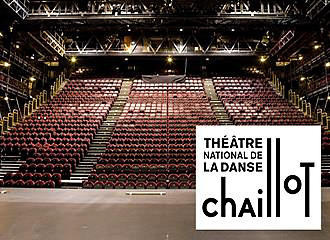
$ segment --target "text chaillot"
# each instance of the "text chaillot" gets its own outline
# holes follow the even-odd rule
[[[243,202],[238,203],[234,198],[230,197],[226,191],[227,187],[230,183],[225,176],[218,177],[220,184],[216,184],[221,188],[220,196],[206,198],[202,203],[201,207],[204,215],[210,218],[217,217],[243,217],[247,216],[254,217],[281,217],[281,194],[286,194],[293,195],[299,193],[303,188],[304,196],[304,217],[310,217],[310,176],[311,168],[315,167],[315,162],[300,162],[296,167],[304,169],[304,176],[290,175],[281,178],[280,157],[280,149],[281,143],[280,138],[275,138],[275,171],[272,170],[272,138],[265,139],[266,146],[266,156],[262,156],[263,138],[204,138],[205,148],[210,151],[204,151],[204,172],[259,172],[266,171],[266,189],[256,187],[255,193],[254,197],[246,197]],[[239,151],[240,148],[245,149],[255,149],[258,151]],[[272,182],[272,174],[275,174],[275,185]],[[275,213],[272,212],[272,205],[275,204]],[[263,170],[262,163],[266,163],[266,169]],[[216,159],[227,160],[217,162]],[[213,148],[222,150],[222,151],[214,150],[212,152]],[[273,203],[273,193],[274,192],[275,201]],[[229,149],[229,151],[223,151],[224,149]],[[236,148],[237,151],[230,151]],[[261,160],[266,157],[266,161]],[[271,186],[276,186],[274,190]],[[265,205],[266,212],[263,211]],[[258,159],[262,161],[254,161]],[[216,160],[212,162],[209,160]]]

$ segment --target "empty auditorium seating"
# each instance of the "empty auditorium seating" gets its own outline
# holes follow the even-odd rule
[[[29,117],[8,132],[0,138],[0,146],[7,155],[21,155],[22,160],[26,160],[26,164],[21,165],[18,173],[12,176],[8,175],[4,182],[4,186],[24,187],[59,187],[61,184],[61,179],[69,179],[72,172],[81,159],[86,154],[89,145],[94,135],[102,122],[106,117],[114,101],[118,94],[122,81],[119,79],[77,79],[69,81],[61,91],[47,104],[42,106]]]
[[[102,155],[89,179],[82,184],[84,188],[125,188],[129,189],[134,188],[138,189],[143,188],[151,189],[160,188],[195,188],[195,125],[213,125],[218,124],[216,120],[204,91],[201,78],[189,78],[183,83],[145,83],[141,80],[134,81],[130,95],[123,112],[118,121],[109,141],[106,152]]]
[[[219,77],[213,78],[213,80],[217,94],[222,101],[229,116],[235,125],[285,125],[314,124],[313,120],[309,117],[305,117],[303,113],[298,110],[286,100],[277,94],[265,79],[251,78]]]

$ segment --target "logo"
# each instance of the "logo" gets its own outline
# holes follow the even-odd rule
[[[320,178],[321,160],[321,131],[320,126],[198,126],[196,136],[196,230],[321,230],[321,182]]]

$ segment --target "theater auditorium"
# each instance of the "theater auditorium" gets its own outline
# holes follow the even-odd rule
[[[260,239],[324,240],[330,237],[330,133],[329,101],[330,59],[330,2],[325,0],[203,0],[0,0],[0,240],[23,239],[78,239],[153,240]],[[196,127],[207,125],[321,125],[322,231],[195,231],[196,149]]]

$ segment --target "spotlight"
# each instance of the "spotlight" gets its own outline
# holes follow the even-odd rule
[[[326,62],[325,65],[325,67],[330,67],[330,62]]]
[[[167,57],[167,62],[170,63],[172,63],[173,62],[173,58],[170,56]]]
[[[235,29],[233,28],[230,30],[233,32],[235,32]]]
[[[71,57],[70,61],[72,62],[70,63],[76,63],[77,60],[76,57],[72,56],[74,57]]]
[[[183,28],[180,28],[179,31],[182,32],[183,32]]]
[[[302,76],[300,79],[300,81],[302,81],[306,80],[306,78]]]
[[[303,60],[303,56],[301,54],[298,58],[299,61]]]
[[[132,47],[133,46],[136,44],[133,40],[131,43]]]
[[[124,58],[124,61],[128,61],[128,58]]]
[[[209,61],[210,59],[208,57],[204,60]]]
[[[266,61],[267,59],[267,57],[265,56],[261,56],[260,58],[260,62],[262,62],[262,63]]]
[[[322,45],[316,44],[318,45],[314,45],[314,49],[316,50],[322,47],[320,46]]]
[[[328,96],[327,99],[330,100],[330,96]]]
[[[8,96],[5,96],[4,99],[6,101],[10,100],[9,99]]]
[[[0,37],[2,38],[4,36],[2,32],[0,32]]]
[[[21,46],[17,44],[15,45],[16,49],[19,49],[20,47]]]
[[[36,81],[36,78],[33,76],[32,76],[28,79],[32,82]]]
[[[128,32],[131,32],[131,29],[129,27]]]
[[[4,62],[3,65],[5,67],[10,67],[12,65],[10,63],[6,62]]]

